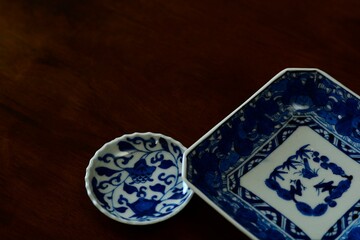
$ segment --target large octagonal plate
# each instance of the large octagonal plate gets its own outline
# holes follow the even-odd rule
[[[206,201],[243,232],[253,239],[360,239],[360,222],[359,218],[360,204],[360,104],[359,97],[327,74],[317,69],[284,69],[249,99],[206,134],[184,153],[184,177],[189,186]]]

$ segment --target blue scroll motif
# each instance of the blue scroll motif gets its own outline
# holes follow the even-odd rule
[[[336,207],[336,200],[338,199],[350,188],[353,176],[346,174],[343,169],[336,164],[330,161],[328,157],[319,153],[320,152],[309,149],[310,144],[306,144],[298,149],[294,155],[288,157],[288,158],[282,165],[278,166],[271,172],[269,178],[265,179],[265,184],[271,189],[275,191],[279,197],[287,201],[293,201],[298,209],[303,215],[312,216],[322,216],[328,209],[328,207]],[[330,172],[334,175],[340,176],[342,179],[337,183],[333,180],[321,179],[314,185],[312,187],[318,192],[318,196],[321,193],[327,192],[326,198],[319,200],[322,201],[312,208],[308,203],[298,200],[303,194],[310,186],[305,187],[302,182],[307,179],[319,178],[318,171],[322,169]],[[284,175],[291,175],[291,177],[287,179],[291,182],[284,187],[283,182],[286,180]],[[297,178],[294,177],[298,174]]]
[[[100,204],[109,212],[115,216],[128,221],[137,221],[142,222],[151,221],[165,216],[169,214],[189,197],[190,191],[184,191],[180,170],[182,159],[182,150],[176,145],[167,141],[163,138],[156,139],[152,137],[148,139],[137,137],[129,137],[124,141],[119,141],[117,144],[119,151],[128,153],[124,156],[117,156],[111,153],[107,153],[98,157],[97,161],[101,162],[95,169],[96,173],[91,182],[93,191]]]

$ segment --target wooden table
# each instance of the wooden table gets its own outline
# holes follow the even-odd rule
[[[223,239],[245,239],[244,235],[197,196],[177,215],[166,221],[148,226],[133,226],[119,223],[108,218],[94,207],[87,196],[84,185],[85,168],[95,151],[106,142],[125,133],[152,131],[173,137],[188,147],[237,107],[279,71],[288,67],[317,67],[328,73],[358,94],[360,90],[360,1],[347,1],[261,1],[182,1],[92,0],[82,1],[60,0],[51,1],[1,0],[0,5],[0,234],[0,239],[138,239],[209,239],[215,235],[223,234]]]

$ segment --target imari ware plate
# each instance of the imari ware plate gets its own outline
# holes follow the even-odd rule
[[[360,101],[358,96],[324,72],[316,69],[285,69],[271,80],[248,100],[206,134],[184,153],[184,179],[193,190],[243,232],[253,239],[275,239],[279,240],[290,239],[360,239],[360,222],[359,218],[360,202]]]
[[[103,213],[107,216],[120,222],[129,224],[142,225],[160,222],[173,216],[181,210],[189,201],[192,195],[192,191],[184,182],[182,178],[182,161],[183,153],[186,148],[179,142],[169,137],[159,134],[147,132],[149,133],[136,133],[124,135],[109,142],[99,149],[91,159],[86,171],[85,181],[87,193],[95,206]]]

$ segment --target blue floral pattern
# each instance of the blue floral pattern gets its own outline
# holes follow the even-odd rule
[[[322,216],[330,208],[336,207],[336,201],[347,191],[351,184],[353,177],[345,174],[345,171],[326,156],[322,155],[307,144],[298,149],[281,164],[276,167],[270,173],[264,185],[276,192],[278,196],[286,201],[293,201],[295,206],[299,212],[307,216],[312,217]],[[260,198],[240,185],[240,178],[253,169],[261,162],[267,158],[272,152],[280,146],[300,127],[304,126],[308,127],[328,141],[339,150],[356,161],[360,162],[360,156],[348,145],[344,143],[317,123],[312,117],[299,116],[293,118],[269,141],[264,145],[250,158],[242,165],[234,171],[227,175],[228,181],[228,189],[254,208],[263,213],[263,216],[256,222],[256,226],[261,227],[263,223],[262,219],[266,218],[277,226],[287,226],[283,229],[294,239],[309,239],[305,233],[291,221]],[[352,224],[358,214],[360,206],[360,201],[348,210],[324,236],[322,239],[333,239],[340,235],[342,231]],[[318,200],[312,197],[311,201],[315,200],[318,204],[312,208],[302,198],[306,190],[310,190],[315,189],[318,193]],[[309,179],[313,184],[305,182]],[[239,202],[238,198],[235,202]]]
[[[273,235],[278,239],[310,239],[289,220],[285,226],[278,222],[275,226],[276,220],[271,221],[248,204],[248,200],[237,198],[232,198],[230,186],[234,189],[241,189],[240,181],[233,181],[230,185],[227,180],[228,174],[240,166],[244,166],[243,171],[245,172],[256,166],[257,162],[250,161],[251,157],[266,143],[287,124],[295,118],[302,119],[304,125],[312,124],[311,121],[342,141],[345,145],[349,145],[356,149],[355,154],[345,153],[350,157],[358,161],[360,145],[360,106],[358,97],[318,70],[287,70],[277,76],[264,88],[219,125],[198,143],[190,148],[185,157],[187,162],[186,177],[191,184],[200,191],[211,201],[224,211],[242,227],[259,239],[270,239]],[[296,203],[299,211],[313,216],[325,214],[327,208],[336,205],[336,199],[342,195],[351,184],[351,177],[342,172],[340,168],[325,159],[317,162],[316,152],[308,152],[308,147],[304,146],[298,153],[276,169],[270,177],[267,185],[275,191],[282,192],[277,183],[283,174],[292,168],[298,169],[298,176],[305,178],[316,178],[317,168],[311,167],[302,159],[307,155],[313,164],[319,164],[318,168],[327,167],[332,174],[344,175],[344,183],[331,183],[330,181],[318,182],[317,189],[329,193],[329,198],[325,199],[323,205],[309,209],[306,204]],[[296,199],[296,195],[301,193],[301,180],[292,182],[293,189],[289,188],[280,195],[284,198]],[[325,235],[323,239],[334,239],[340,235],[345,228],[351,224],[352,220],[345,220],[346,224],[341,226],[340,219],[334,227],[337,232]],[[262,201],[246,191],[251,201]],[[353,207],[343,217],[350,215],[357,207]],[[273,211],[271,213],[284,219],[279,212]],[[240,214],[240,210],[248,215]]]
[[[336,164],[330,161],[328,157],[308,148],[310,144],[306,144],[298,149],[295,154],[289,157],[282,165],[278,166],[271,172],[270,176],[266,179],[265,184],[271,189],[275,191],[279,197],[287,201],[293,201],[297,208],[303,215],[312,216],[320,216],[326,213],[328,207],[334,207],[337,205],[336,200],[340,198],[350,187],[353,177],[350,175],[346,175],[343,169]],[[321,192],[328,192],[327,196],[323,199],[320,199],[319,203],[313,208],[308,203],[298,200],[297,196],[302,196],[304,191],[309,190],[312,185],[302,184],[307,179],[318,178],[318,172],[321,168],[329,172],[325,176],[329,179],[322,178],[318,180],[318,183],[312,186],[318,193],[319,196]],[[332,175],[336,175],[341,176],[343,180],[336,183],[332,177]],[[284,186],[285,179],[283,175],[291,176],[288,183]]]
[[[192,191],[187,188],[181,177],[181,168],[183,149],[162,137],[142,136],[133,136],[117,141],[117,151],[110,150],[104,151],[98,156],[94,165],[93,174],[91,181],[92,190],[97,200],[106,211],[125,222],[141,222],[139,223],[153,222],[166,217],[171,214],[190,198]]]

